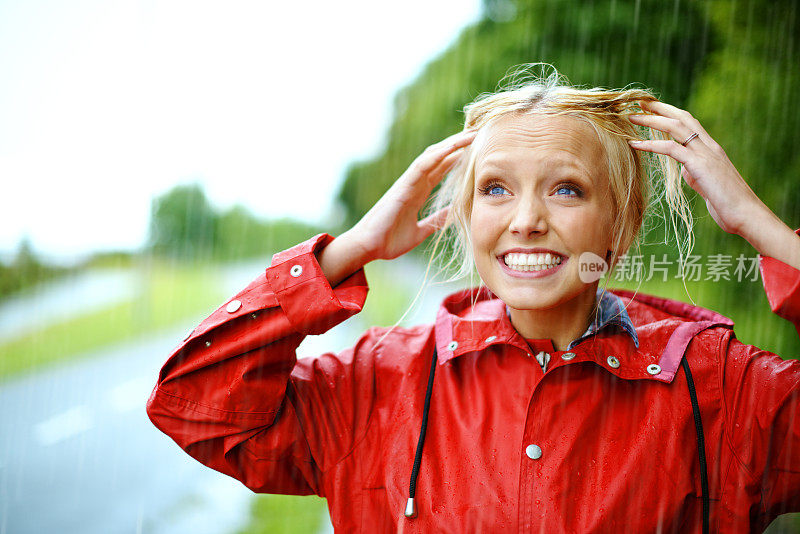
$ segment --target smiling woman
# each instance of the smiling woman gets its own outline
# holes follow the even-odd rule
[[[612,218],[610,231],[615,238],[612,267],[624,250],[632,245],[641,225],[652,185],[646,163],[625,141],[638,139],[641,134],[662,138],[661,133],[647,130],[640,132],[626,118],[639,110],[638,101],[656,99],[651,93],[643,90],[580,90],[570,87],[556,72],[546,78],[520,81],[500,92],[488,95],[465,107],[465,128],[479,128],[481,132],[462,161],[462,169],[456,169],[444,183],[436,203],[438,208],[453,204],[455,208],[451,222],[457,226],[464,254],[459,274],[466,274],[473,268],[468,249],[469,235],[467,223],[472,207],[476,177],[491,181],[497,173],[516,171],[524,175],[535,172],[524,165],[531,163],[502,153],[516,148],[516,155],[525,154],[528,159],[539,158],[535,170],[552,178],[564,177],[568,186],[571,178],[577,194],[583,193],[580,183],[598,188],[594,195],[606,195],[598,199],[608,211],[620,214],[622,218]],[[666,157],[655,161],[663,178],[664,189],[669,205],[688,222],[689,212],[681,191],[677,165]],[[537,154],[543,143],[555,144],[548,154]],[[509,169],[509,164],[517,164],[522,169]]]
[[[565,347],[588,327],[587,319],[595,303],[595,295],[578,276],[580,253],[591,252],[610,260],[615,216],[612,211],[603,152],[591,128],[576,119],[516,114],[500,119],[486,128],[486,140],[479,144],[475,184],[469,216],[473,258],[481,279],[510,308],[512,324],[525,338],[552,338],[557,348]],[[528,269],[528,263],[539,265],[551,267]]]
[[[611,532],[759,532],[778,515],[800,509],[800,417],[800,364],[737,341],[731,320],[716,312],[670,299],[599,287],[598,277],[585,278],[580,265],[598,259],[613,266],[635,243],[654,192],[663,191],[671,215],[684,223],[690,238],[691,221],[681,189],[683,180],[702,196],[721,230],[741,235],[761,253],[759,266],[772,311],[800,326],[800,238],[758,199],[721,149],[689,113],[657,101],[647,90],[576,89],[557,75],[528,78],[467,105],[465,130],[427,148],[356,226],[336,238],[324,233],[274,256],[265,273],[224,304],[187,337],[164,364],[146,408],[150,419],[194,458],[262,493],[315,494],[326,497],[335,529],[350,532]],[[372,260],[398,258],[438,230],[435,248],[464,274],[477,269],[482,285],[446,297],[432,325],[369,329],[351,349],[297,361],[295,350],[306,335],[322,333],[361,310],[368,291],[363,266]],[[434,188],[446,176],[429,216],[417,217]],[[441,243],[451,234],[457,238],[456,254]]]

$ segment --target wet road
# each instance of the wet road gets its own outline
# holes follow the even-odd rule
[[[145,414],[145,403],[161,365],[186,328],[181,328],[107,351],[95,357],[4,384],[0,392],[0,533],[19,534],[50,532],[117,533],[228,532],[245,519],[251,493],[239,483],[204,467],[186,455],[150,423]]]

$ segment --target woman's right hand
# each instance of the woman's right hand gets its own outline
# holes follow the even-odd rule
[[[318,261],[331,285],[335,285],[370,261],[378,259],[392,259],[398,257],[414,248],[443,224],[447,214],[447,207],[418,221],[418,215],[433,189],[456,163],[463,152],[463,148],[472,142],[477,130],[462,131],[426,148],[359,222],[320,251]]]

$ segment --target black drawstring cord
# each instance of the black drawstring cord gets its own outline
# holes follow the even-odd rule
[[[705,452],[704,436],[699,408],[694,383],[685,354],[681,362],[686,375],[692,406],[697,436],[698,448],[701,471],[701,488],[702,494],[703,520],[702,530],[703,534],[709,534],[709,522],[710,508],[707,467]]]
[[[416,482],[421,462],[421,457],[426,433],[430,402],[437,359],[437,354],[436,347],[434,347],[433,355],[426,393],[420,433],[418,440],[411,477],[409,495],[404,514],[407,518],[411,518],[416,517],[417,513],[415,501]]]

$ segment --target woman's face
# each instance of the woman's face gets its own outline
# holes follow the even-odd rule
[[[604,259],[611,246],[611,213],[606,162],[602,146],[591,126],[575,118],[560,116],[508,114],[500,118],[480,132],[474,143],[477,152],[470,229],[476,267],[485,285],[511,308],[523,310],[548,309],[564,304],[588,289],[595,290],[596,284],[583,283],[579,275],[579,256],[588,251]],[[532,266],[547,260],[550,265]]]

